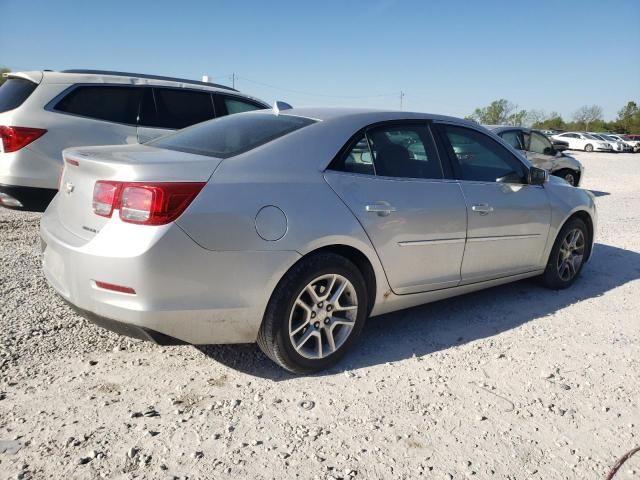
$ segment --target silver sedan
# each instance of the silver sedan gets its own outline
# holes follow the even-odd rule
[[[43,267],[48,282],[64,299],[95,323],[120,333],[165,344],[178,343],[202,344],[256,342],[271,359],[292,372],[305,373],[327,368],[339,360],[355,341],[369,317],[530,277],[539,277],[544,284],[554,289],[570,287],[591,255],[597,214],[592,194],[532,166],[520,153],[488,130],[460,119],[418,113],[336,109],[275,109],[229,116],[193,126],[144,145],[76,148],[64,152],[65,167],[58,193],[41,220]]]

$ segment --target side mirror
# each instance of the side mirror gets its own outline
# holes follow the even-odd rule
[[[542,185],[547,182],[549,178],[549,174],[546,170],[535,167],[531,167],[529,171],[528,179],[528,183],[532,185]]]

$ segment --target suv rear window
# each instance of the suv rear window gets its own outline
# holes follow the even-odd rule
[[[221,158],[228,158],[248,151],[315,122],[311,119],[285,115],[254,113],[243,113],[223,117],[196,125],[153,141],[148,144],[156,147]]]
[[[37,84],[26,79],[18,78],[8,78],[2,86],[0,86],[0,112],[5,112],[19,107],[31,94],[37,86]]]
[[[133,87],[107,86],[80,86],[75,88],[56,104],[54,109],[63,112],[113,122],[135,125],[137,121],[138,112],[141,94],[141,88]]]

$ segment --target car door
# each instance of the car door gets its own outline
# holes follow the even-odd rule
[[[573,150],[579,150],[583,149],[583,143],[580,139],[576,134],[568,133],[557,135],[555,137],[564,141],[568,142],[569,148]]]
[[[56,137],[55,143],[58,154],[64,148],[82,145],[104,145],[136,143],[136,116],[139,108],[141,93],[141,89],[135,86],[123,85],[95,84],[78,84],[66,90],[47,105],[46,109],[66,115],[60,117],[57,123],[59,127],[47,134]],[[53,138],[47,137],[51,143]]]
[[[461,283],[466,284],[537,270],[543,262],[542,256],[547,240],[551,215],[550,205],[544,186],[527,185],[528,167],[517,156],[488,135],[476,129],[441,122],[438,126],[439,137],[450,157],[466,201],[468,218],[467,237],[461,272]]]
[[[557,170],[557,159],[555,151],[552,144],[547,137],[540,133],[535,131],[529,132],[526,144],[526,158],[535,166],[551,172]]]
[[[380,259],[392,289],[397,294],[415,293],[458,285],[466,232],[466,207],[460,186],[451,176],[450,166],[440,161],[427,123],[401,123],[393,122],[368,128],[355,136],[325,172],[325,180],[341,198],[359,221],[369,237]]]
[[[147,87],[143,96],[140,108],[137,131],[139,143],[144,143],[182,128],[214,118],[216,115],[212,96],[209,91],[158,87]]]

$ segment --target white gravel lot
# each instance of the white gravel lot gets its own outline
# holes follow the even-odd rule
[[[189,346],[165,348],[120,337],[95,327],[74,314],[54,295],[41,275],[37,215],[0,210],[0,479],[245,478],[272,479],[288,478],[401,479],[418,478],[603,479],[617,458],[640,443],[640,154],[575,154],[588,167],[583,186],[598,193],[599,224],[595,254],[572,289],[559,292],[546,290],[530,280],[371,319],[357,348],[336,369],[312,377],[294,377],[277,368],[252,345],[197,348]],[[640,478],[640,453],[626,462],[615,479]]]

